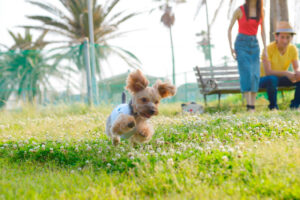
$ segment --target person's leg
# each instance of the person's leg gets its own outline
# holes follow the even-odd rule
[[[255,105],[255,104],[257,93],[255,92],[251,92],[251,95],[250,99],[251,97],[250,101],[250,105],[256,106]]]
[[[294,84],[296,86],[294,98],[291,103],[290,107],[293,109],[298,109],[300,106],[300,81],[298,81],[298,82]]]
[[[250,64],[251,78],[251,86],[250,101],[249,105],[250,105],[252,110],[256,109],[255,108],[255,106],[256,96],[259,89],[260,73],[260,50],[259,45],[257,39],[251,41],[251,53],[250,55],[251,57],[249,65]]]
[[[295,91],[294,98],[291,102],[290,107],[291,109],[295,109],[299,108],[300,102],[300,81],[299,81],[295,83],[291,82],[287,77],[280,77],[279,80],[279,86],[290,86],[295,85],[296,87]]]
[[[277,100],[277,89],[279,81],[277,76],[264,76],[266,77],[261,77],[260,80],[259,87],[262,88],[266,88],[267,90],[267,92],[270,105],[268,106],[270,110],[274,109],[278,109]]]
[[[240,78],[240,83],[241,93],[243,93],[247,103],[247,109],[251,101],[251,74],[251,63],[252,59],[251,52],[251,48],[250,37],[241,35],[239,35],[235,43],[235,49],[237,56],[238,67]]]
[[[247,106],[251,104],[251,92],[244,92],[244,96],[246,100],[247,104]]]

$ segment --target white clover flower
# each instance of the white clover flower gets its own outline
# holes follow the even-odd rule
[[[222,157],[222,160],[226,162],[230,161],[229,160],[229,159],[226,155]]]
[[[156,152],[152,150],[149,151],[150,154],[154,154]]]
[[[265,144],[270,145],[272,143],[269,141],[265,141]]]
[[[133,152],[129,152],[128,155],[128,157],[134,156],[134,153]],[[153,152],[154,154],[154,151]]]
[[[86,160],[85,163],[88,164],[89,162],[89,160]]]
[[[230,153],[233,153],[234,151],[234,149],[230,147],[226,150]]]
[[[72,170],[71,169],[70,173],[74,173],[76,171]]]
[[[13,146],[14,149],[17,149],[17,145],[15,143]]]
[[[161,148],[157,148],[157,150],[156,148],[157,152],[161,152]]]
[[[111,164],[109,163],[107,163],[107,167],[110,168],[111,166]]]
[[[34,150],[33,149],[29,149],[29,152],[33,152]]]
[[[89,151],[92,149],[90,146],[87,146],[86,150]]]
[[[118,158],[122,157],[121,156],[121,155],[117,153],[115,156]]]
[[[199,146],[198,145],[195,149],[199,151],[203,151],[203,148]]]
[[[81,171],[83,169],[80,167],[79,166],[78,171]]]
[[[64,149],[64,146],[60,146],[60,149]]]
[[[166,156],[167,154],[164,150],[161,154],[161,155]]]
[[[172,158],[170,158],[167,160],[167,164],[170,165],[174,165],[174,162]]]
[[[130,160],[133,160],[134,158],[134,156],[132,156],[131,155]]]
[[[45,145],[43,145],[45,144],[41,145],[41,147],[44,151],[45,149]]]

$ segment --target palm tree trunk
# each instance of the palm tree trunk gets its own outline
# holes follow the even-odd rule
[[[278,21],[289,21],[288,3],[288,1],[286,0],[270,0],[270,41],[272,41],[274,40],[274,36],[273,34],[276,28],[276,25]]]
[[[175,59],[174,50],[173,39],[171,26],[169,27],[170,37],[171,46],[172,60],[172,71],[173,85],[176,85],[175,69]]]
[[[206,12],[207,29],[207,33],[208,45],[209,56],[211,71],[213,66],[212,59],[211,45],[210,30],[211,27],[209,23],[208,9],[207,0],[205,0]],[[210,77],[213,78],[213,75]],[[212,72],[211,74],[213,74]]]

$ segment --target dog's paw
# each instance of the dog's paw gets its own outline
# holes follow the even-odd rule
[[[112,138],[113,145],[118,146],[116,145],[120,144],[120,137],[113,137],[113,140]]]
[[[132,121],[128,123],[127,126],[128,128],[132,128],[135,127],[136,123],[135,125],[135,121]]]
[[[138,133],[139,135],[145,138],[148,137],[149,134],[148,133],[146,130],[140,130]]]

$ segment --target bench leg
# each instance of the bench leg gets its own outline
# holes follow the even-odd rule
[[[245,106],[245,96],[243,92],[242,95],[242,106]]]
[[[218,107],[220,107],[221,94],[222,93],[218,93]]]
[[[284,96],[284,91],[281,91],[283,102],[285,101]]]

